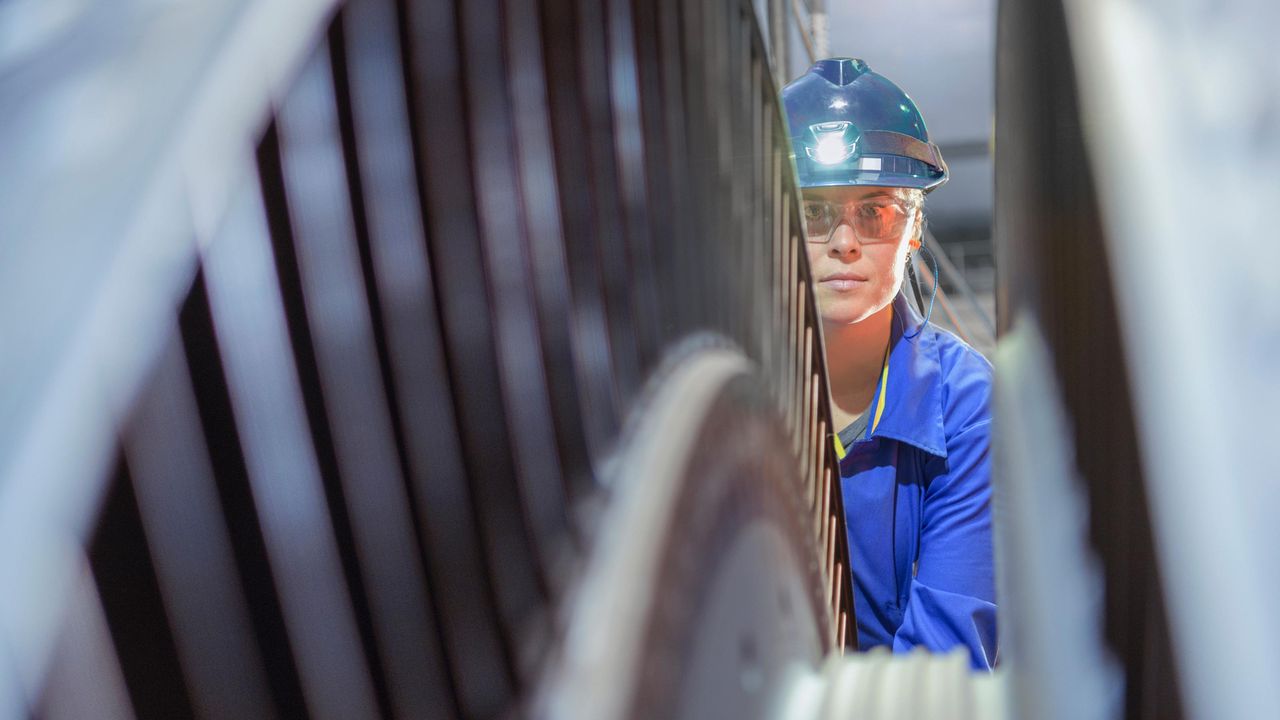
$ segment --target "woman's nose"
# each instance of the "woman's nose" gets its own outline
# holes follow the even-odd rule
[[[861,245],[850,225],[846,223],[840,223],[834,230],[829,243],[829,252],[836,256],[855,255],[860,252]]]

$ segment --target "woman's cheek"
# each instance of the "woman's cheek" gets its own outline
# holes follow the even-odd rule
[[[892,300],[897,291],[899,279],[892,266],[882,271],[878,279],[877,295],[878,305],[882,306]]]

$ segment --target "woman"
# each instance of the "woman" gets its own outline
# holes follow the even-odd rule
[[[991,366],[981,355],[954,336],[929,324],[909,305],[902,291],[908,259],[921,245],[924,195],[947,180],[947,169],[914,103],[896,85],[853,58],[823,59],[782,91],[803,198],[810,267],[823,324],[834,423],[846,517],[860,648],[886,645],[899,652],[919,646],[939,652],[967,646],[974,668],[991,668],[997,660],[996,619],[990,512],[989,455]]]

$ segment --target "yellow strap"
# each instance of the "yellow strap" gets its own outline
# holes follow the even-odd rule
[[[886,346],[875,413],[871,427],[871,432],[874,433],[883,414],[887,389],[888,375],[890,352],[890,347]],[[848,454],[840,441],[838,432],[832,435],[837,458],[841,460]]]
[[[874,433],[883,414],[887,392],[888,373],[889,365],[890,348],[886,345],[885,355],[883,363],[879,394],[877,401],[877,405],[870,432]]]

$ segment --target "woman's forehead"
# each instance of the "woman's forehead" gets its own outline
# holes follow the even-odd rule
[[[853,201],[871,197],[884,196],[908,200],[921,192],[917,189],[909,188],[874,186],[858,186],[846,185],[838,186],[807,188],[803,189],[803,196],[809,198],[845,202]]]

